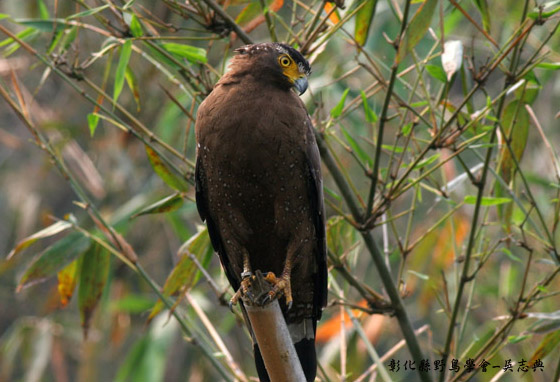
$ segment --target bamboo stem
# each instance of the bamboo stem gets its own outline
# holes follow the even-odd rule
[[[244,305],[254,335],[258,344],[267,371],[271,382],[302,381],[306,381],[302,367],[293,344],[284,318],[277,299],[263,305],[253,302],[255,301],[247,296],[263,296],[267,294],[270,289],[270,284],[263,279],[262,273],[257,271],[254,281],[249,285],[249,292],[243,296]]]

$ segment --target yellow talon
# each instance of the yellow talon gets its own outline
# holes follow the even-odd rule
[[[291,288],[290,275],[283,275],[278,279],[273,272],[268,272],[265,278],[269,283],[273,285],[272,290],[268,292],[267,296],[264,301],[265,303],[272,300],[282,293],[285,296],[287,308],[290,309],[293,303]]]
[[[251,300],[252,296],[250,292],[251,283],[254,278],[253,274],[247,273],[249,274],[245,275],[241,282],[239,288],[230,300],[229,305],[231,310],[234,304],[235,305],[237,304],[239,300],[242,296],[246,296],[250,298]]]

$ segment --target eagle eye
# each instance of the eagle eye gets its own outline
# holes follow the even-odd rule
[[[281,55],[279,59],[279,62],[282,67],[286,67],[290,66],[291,62],[291,61],[290,57],[286,55]]]

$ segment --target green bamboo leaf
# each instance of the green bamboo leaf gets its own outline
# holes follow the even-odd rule
[[[391,151],[389,152],[402,153],[404,150],[404,148],[399,146],[391,145],[387,145],[385,144],[381,146],[384,150]]]
[[[519,100],[514,100],[506,106],[502,115],[502,121],[506,136],[510,137],[509,141],[511,149],[518,163],[521,161],[527,143],[529,128],[529,112],[524,108],[525,103]],[[507,184],[511,184],[517,170],[514,159],[509,148],[504,143],[500,152],[499,171],[500,175]],[[513,214],[513,203],[506,206],[498,206],[498,216],[503,225],[506,232],[510,234]],[[496,182],[494,194],[497,198],[506,197],[506,191],[500,182]],[[522,92],[519,96],[525,98],[526,93]]]
[[[78,304],[81,315],[81,320],[85,338],[87,338],[89,328],[92,315],[101,297],[109,276],[110,262],[110,255],[108,251],[95,242],[83,256],[80,274],[80,283],[78,293]]]
[[[430,105],[428,104],[430,103],[426,100],[422,100],[424,101],[415,102],[410,104],[410,106],[415,108],[418,107],[422,107]]]
[[[550,17],[560,11],[560,0],[556,0],[554,1],[550,1],[539,6],[535,8],[532,12],[528,13],[528,17],[535,20],[541,18],[545,19]]]
[[[340,202],[342,202],[342,197],[336,193],[333,189],[328,188],[327,186],[323,186],[324,191],[329,195],[335,199]]]
[[[330,113],[333,118],[336,118],[340,116],[343,110],[344,106],[345,100],[349,92],[349,88],[347,88],[343,93],[341,98],[337,105],[332,109]]]
[[[132,49],[132,40],[126,40],[121,49],[121,53],[116,71],[113,95],[113,103],[116,103],[124,85],[126,69],[131,55]]]
[[[47,50],[47,54],[51,54],[58,45],[62,39],[65,35],[64,31],[58,31],[60,32],[56,32],[54,37],[51,42],[48,49]]]
[[[464,357],[467,358],[473,357],[487,342],[491,338],[492,338],[495,332],[495,327],[491,326],[492,327],[487,327],[483,326],[484,331],[476,336],[472,336],[473,340],[467,345],[465,354],[464,352]],[[480,330],[483,330],[481,327]]]
[[[125,10],[126,10],[132,6],[136,1],[137,0],[130,0],[126,2],[122,9]]]
[[[506,204],[502,204],[497,206],[497,211],[499,220],[502,224],[504,229],[507,234],[511,234],[511,229],[513,213],[513,203],[508,203]],[[494,197],[499,198],[508,198],[508,192],[501,183],[496,181],[494,191]]]
[[[528,104],[532,104],[536,99],[542,87],[539,81],[534,72],[535,71],[529,71],[523,78],[523,84],[515,89],[514,93],[516,98],[524,103]]]
[[[333,216],[327,222],[327,245],[329,250],[334,254],[338,256],[348,256],[348,248],[355,248],[355,251],[359,251],[359,247],[356,246],[356,242],[360,239],[356,231],[348,221],[341,216]]]
[[[150,162],[154,170],[159,177],[168,185],[175,190],[180,191],[186,192],[189,188],[187,183],[184,179],[177,176],[173,173],[163,161],[156,151],[146,145],[146,151]]]
[[[357,43],[362,46],[366,43],[371,25],[374,17],[376,8],[377,0],[364,0],[360,3],[367,2],[362,7],[356,14],[355,28],[354,37]]]
[[[19,24],[27,26],[39,31],[44,32],[57,32],[66,28],[67,29],[66,20],[62,19],[39,19],[21,18],[19,19],[15,19],[14,21]]]
[[[263,8],[259,1],[239,1],[235,0],[229,4],[233,5],[236,3],[241,4],[245,3],[249,3],[244,7],[238,15],[235,20],[240,26],[254,28],[264,22],[264,18],[262,18],[263,12]],[[283,6],[284,0],[265,0],[265,10],[274,12],[278,12]]]
[[[90,245],[90,239],[78,232],[74,232],[53,244],[40,254],[25,271],[15,291],[19,291],[34,284],[44,281],[49,278],[56,275],[58,271],[76,258],[81,254],[87,250]]]
[[[206,50],[204,49],[184,44],[170,43],[164,43],[160,45],[167,51],[173,55],[177,56],[181,58],[185,58],[189,61],[193,63],[207,63]]]
[[[487,0],[473,0],[481,15],[483,25],[483,29],[488,32],[492,31],[491,30],[491,18],[489,14],[489,10]]]
[[[90,132],[91,137],[93,137],[95,132],[98,125],[99,119],[99,115],[96,113],[89,113],[87,116],[88,125]]]
[[[12,38],[8,38],[0,42],[0,47],[8,45],[4,50],[2,55],[5,58],[16,52],[21,46],[18,42],[15,42]],[[20,39],[24,41],[28,41],[34,38],[40,34],[40,32],[33,28],[27,28],[15,35]]]
[[[539,318],[528,330],[532,333],[536,333],[541,334],[548,333],[554,331],[560,330],[560,310],[552,312],[532,312],[528,313],[528,318]],[[548,293],[548,291],[543,291],[543,293]]]
[[[137,106],[137,112],[141,111],[140,100],[140,93],[136,77],[130,67],[127,67],[125,73],[125,78],[128,86],[132,93]]]
[[[141,23],[135,14],[133,14],[130,21],[130,28],[131,32],[134,37],[140,37],[144,35],[143,29]]]
[[[0,20],[8,18],[12,17],[8,14],[2,13],[0,13]]]
[[[61,50],[65,52],[68,48],[73,42],[77,36],[78,28],[74,26],[67,30],[62,32],[63,36],[61,42]]]
[[[166,365],[169,361],[169,356],[170,348],[175,341],[179,332],[179,326],[176,320],[170,320],[166,317],[162,316],[150,324],[148,333],[135,343],[127,357],[120,367],[114,379],[115,382],[148,382],[169,380],[165,378]]]
[[[527,339],[532,337],[532,335],[519,335],[517,336],[509,336],[508,339],[508,343],[513,344],[521,342]]]
[[[408,270],[408,273],[410,273],[423,280],[427,281],[431,278],[428,275],[411,270]]]
[[[512,260],[517,262],[522,263],[521,259],[513,254],[509,249],[504,247],[504,248],[501,249],[504,254]]]
[[[361,94],[363,105],[364,112],[366,119],[366,121],[370,123],[374,123],[378,120],[378,116],[377,115],[370,107],[367,100],[367,97],[364,91],[362,89]]]
[[[38,0],[38,4],[39,12],[41,19],[48,19],[49,17],[49,12],[47,7],[43,0]]]
[[[549,70],[556,70],[560,69],[560,62],[548,63],[543,62],[536,65],[537,69],[538,68]]]
[[[506,135],[510,137],[510,146],[518,162],[520,162],[526,147],[528,137],[530,117],[522,102],[516,100],[509,103],[504,110],[502,117],[502,121]],[[502,151],[502,158],[500,164],[500,174],[506,183],[510,182],[515,171],[515,163],[507,146],[503,144]]]
[[[105,9],[109,8],[110,4],[106,4],[101,6],[87,10],[74,14],[66,18],[68,20],[77,19],[88,16],[96,14],[104,10]]]
[[[439,152],[419,162],[414,168],[416,170],[423,168],[429,165],[437,160],[440,156]]]
[[[404,37],[399,45],[396,61],[400,63],[407,53],[411,51],[419,42],[423,38],[430,26],[433,15],[435,11],[438,0],[425,0],[421,6],[417,9],[408,26]]]
[[[529,365],[532,365],[537,359],[541,359],[545,358],[548,354],[552,354],[555,350],[560,344],[560,330],[559,330],[546,334],[545,336],[532,356],[529,362]]]
[[[165,213],[174,211],[178,209],[182,206],[184,201],[182,195],[178,193],[171,195],[164,198],[144,208],[140,211],[132,216],[131,219],[142,215],[148,214]]]
[[[482,197],[481,201],[481,205],[484,206],[490,206],[503,204],[508,203],[509,203],[513,200],[511,198],[499,197],[501,198],[493,197]],[[469,195],[465,196],[464,201],[467,204],[476,204],[477,197],[473,195]]]
[[[237,24],[241,26],[245,26],[251,21],[261,14],[261,6],[258,1],[254,1],[244,7],[235,20]],[[268,3],[271,1],[267,1]]]
[[[445,72],[441,66],[433,65],[425,65],[425,68],[428,73],[432,77],[444,83],[448,82],[447,81],[447,77]]]
[[[406,124],[402,127],[401,132],[403,135],[403,136],[407,137],[410,133],[411,132],[413,127],[413,123],[411,122]]]
[[[373,160],[360,146],[357,142],[345,128],[341,126],[340,129],[346,139],[346,140],[352,149],[360,159],[364,162],[368,163],[371,168],[373,165]]]
[[[134,343],[126,358],[120,367],[115,377],[114,382],[125,382],[132,381],[131,376],[135,375],[134,374],[143,363],[144,356],[148,347],[149,341],[149,336],[146,334]],[[144,380],[145,376],[140,377]]]
[[[124,297],[118,300],[112,301],[110,305],[110,309],[111,311],[131,313],[134,314],[140,314],[145,312],[153,306],[155,302],[153,298],[147,297],[142,295],[134,294],[129,294]]]
[[[152,57],[153,61],[154,61],[160,64],[164,63],[165,64],[174,69],[179,70],[180,68],[175,62],[157,49],[151,45],[146,45],[147,48],[150,53],[150,57]],[[155,45],[159,47],[163,50],[160,43],[156,42],[154,42]]]
[[[16,36],[18,38],[24,40],[28,37],[36,32],[34,28],[27,28],[22,31],[17,33]],[[14,39],[10,37],[0,41],[0,47],[3,47],[8,45],[14,43]]]
[[[180,258],[165,282],[163,289],[164,296],[168,297],[182,290],[187,291],[194,286],[198,279],[199,270],[189,255],[194,255],[199,262],[203,262],[203,258],[213,255],[213,251],[207,229],[205,226],[183,244],[179,250]],[[166,305],[159,299],[154,306],[147,320],[151,321]]]
[[[58,221],[47,227],[25,238],[18,243],[11,251],[7,256],[7,260],[11,259],[15,255],[31,245],[40,239],[50,237],[63,231],[71,227],[71,223],[66,221]]]

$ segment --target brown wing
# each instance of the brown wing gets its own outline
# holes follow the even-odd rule
[[[315,226],[317,251],[314,254],[317,267],[317,272],[314,282],[314,315],[317,320],[321,318],[322,309],[326,306],[327,300],[327,249],[326,238],[325,215],[323,192],[323,184],[321,172],[321,159],[311,121],[308,116],[306,121],[307,129],[307,146],[306,153],[310,177],[310,181],[308,187],[309,200]]]
[[[195,172],[196,203],[198,212],[202,220],[206,222],[211,242],[214,249],[218,254],[223,268],[230,283],[235,291],[240,287],[239,283],[230,264],[218,229],[209,212],[205,171],[201,158],[197,156]]]

